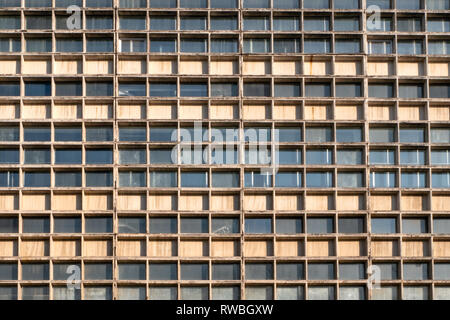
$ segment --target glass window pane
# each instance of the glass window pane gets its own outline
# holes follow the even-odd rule
[[[162,287],[150,287],[150,300],[176,300],[177,298],[177,287],[164,287],[160,286]]]
[[[208,269],[208,264],[195,263],[182,263],[180,266],[180,274],[181,280],[208,280],[209,276],[208,273],[209,267]]]
[[[261,218],[246,218],[245,221],[245,232],[248,233],[272,233],[272,221],[271,219]]]
[[[378,98],[392,98],[393,96],[393,88],[392,84],[379,84],[369,83],[369,97]]]
[[[150,218],[150,234],[167,233],[177,233],[177,220],[174,218]]]
[[[208,219],[206,218],[182,218],[180,222],[181,223],[180,227],[181,233],[208,233]]]
[[[339,218],[338,223],[338,232],[341,233],[349,234],[354,233],[364,233],[365,230],[364,225],[364,218]]]
[[[15,262],[13,263],[0,263],[0,280],[11,280],[9,281],[17,280],[18,278],[18,270],[17,263]]]
[[[396,220],[395,218],[372,218],[371,221],[372,233],[379,234],[397,233]]]
[[[270,3],[269,0],[243,0],[243,8],[268,8],[270,7]]]
[[[55,187],[81,187],[82,184],[81,173],[80,171],[64,171],[62,172],[55,172]]]
[[[177,173],[168,171],[167,172],[161,171],[158,172],[156,171],[152,172],[150,172],[150,187],[176,187],[177,185]]]
[[[331,172],[307,172],[306,175],[306,186],[312,188],[329,188],[333,186],[333,176]]]
[[[112,173],[111,171],[90,171],[85,173],[86,182],[86,186],[89,187],[109,187],[113,186]]]
[[[135,217],[119,217],[119,233],[145,233],[146,231],[146,222],[145,218]]]
[[[330,280],[335,279],[335,270],[334,263],[309,263],[308,266],[308,280]]]
[[[86,263],[84,266],[84,279],[89,280],[112,280],[112,264],[110,263]]]
[[[48,172],[25,172],[24,175],[24,186],[27,187],[50,187],[50,173]]]
[[[0,218],[0,233],[18,233],[18,218],[10,217],[4,217]]]
[[[220,264],[216,263],[212,265],[213,270],[212,271],[212,280],[240,280],[240,264],[234,263]]]
[[[49,264],[47,263],[26,263],[22,264],[22,280],[49,280]]]
[[[433,143],[450,143],[450,129],[446,128],[432,128],[431,131],[430,137],[430,141]]]
[[[49,290],[48,286],[24,286],[22,289],[22,300],[48,300],[49,298]]]
[[[239,187],[240,182],[239,179],[239,173],[235,172],[213,172],[212,175],[212,187],[221,188],[234,188]]]
[[[304,264],[302,263],[278,263],[277,266],[277,280],[285,281],[290,280],[300,280],[304,279],[305,275],[304,274]]]
[[[54,232],[57,233],[81,233],[81,218],[75,217],[54,217]]]
[[[279,234],[293,234],[302,233],[303,229],[302,224],[303,226],[302,220],[297,218],[277,218],[276,221],[276,233]]]
[[[339,266],[339,279],[342,280],[362,280],[366,278],[365,273],[365,264],[363,263],[340,263]]]
[[[334,233],[333,223],[333,219],[331,218],[308,218],[307,221],[307,233],[312,234]]]
[[[150,39],[150,52],[159,53],[164,53],[175,52],[176,50],[176,40],[174,39]]]
[[[118,266],[118,279],[121,280],[145,280],[146,278],[146,267],[145,263],[119,263]]]
[[[385,143],[394,142],[394,128],[371,128],[369,132],[369,141],[372,143]]]
[[[325,9],[329,8],[329,0],[304,0],[303,3],[303,8],[312,9]]]
[[[85,220],[85,232],[88,233],[111,233],[113,228],[113,225],[112,218],[108,217],[86,217]]]
[[[325,16],[315,16],[311,17],[305,16],[303,24],[304,31],[328,31],[330,30],[329,25],[330,25],[330,21],[329,17]]]
[[[49,233],[50,231],[50,222],[49,218],[45,217],[25,217],[24,216],[22,224],[23,223],[22,227],[24,233]]]
[[[181,175],[181,187],[191,187],[195,188],[195,187],[199,188],[200,187],[208,187],[208,172],[182,172]]]
[[[385,164],[394,164],[395,155],[394,154],[394,150],[385,149],[383,150],[370,150],[369,156],[369,160],[370,164],[378,164],[376,165]]]
[[[24,130],[24,140],[27,141],[50,141],[51,139],[51,132],[50,127],[25,127]]]
[[[84,287],[84,300],[112,300],[112,288],[109,286],[88,286]]]
[[[337,151],[337,164],[344,165],[353,165],[362,164],[362,152],[361,150],[347,149],[342,149]]]
[[[350,17],[335,17],[334,22],[334,30],[337,31],[356,31],[360,30],[360,25],[358,16],[354,18]],[[335,1],[335,5],[336,7],[336,3]]]
[[[365,290],[364,286],[341,286],[339,289],[339,300],[366,300]]]
[[[271,286],[246,286],[245,290],[246,300],[272,300],[273,298],[273,287]]]
[[[239,300],[240,296],[240,288],[237,286],[222,286],[218,287],[213,287],[212,290],[212,300]]]
[[[19,175],[18,171],[3,171],[5,172],[0,172],[0,187],[18,187],[19,185]]]
[[[245,268],[245,279],[248,280],[269,280],[274,278],[273,269],[273,265],[269,263],[246,263]]]
[[[409,234],[415,234],[426,233],[428,232],[427,221],[425,218],[403,218],[402,221],[402,233]]]
[[[226,234],[239,233],[240,226],[239,221],[237,218],[212,218],[211,226],[212,230],[212,233],[222,234]]]
[[[429,278],[428,275],[428,264],[426,263],[404,263],[403,266],[403,279],[406,280],[426,280]]]

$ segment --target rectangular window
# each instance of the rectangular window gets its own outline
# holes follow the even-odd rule
[[[364,218],[339,218],[338,223],[338,232],[341,233],[348,234],[359,233],[363,233],[365,232],[364,223]]]
[[[430,98],[450,98],[450,85],[442,84],[431,84],[429,88],[429,94]],[[449,41],[449,45],[450,47],[450,43]]]
[[[50,173],[46,172],[25,172],[24,175],[24,187],[50,187]]]
[[[446,41],[442,40],[440,41],[429,41],[428,44],[428,53],[431,55],[446,55],[450,53],[450,41]]]
[[[146,0],[120,0],[120,8],[146,8]]]
[[[402,221],[402,233],[407,234],[416,234],[427,233],[428,231],[428,223],[426,218],[403,218]]]
[[[23,223],[22,227],[23,229],[23,233],[49,233],[50,231],[50,219],[47,217],[25,217],[27,218],[23,218]]]
[[[450,32],[450,19],[440,18],[428,18],[427,23],[427,31],[430,32]]]
[[[87,149],[86,152],[86,164],[109,164],[113,163],[113,152],[111,149],[107,148],[103,148],[101,149]]]
[[[212,16],[210,20],[210,30],[235,30],[239,27],[237,25],[237,21],[236,17],[232,16]]]
[[[338,1],[334,1],[334,8],[337,9],[359,9],[359,0],[342,0]]]
[[[276,31],[295,31],[299,30],[299,18],[295,17],[274,17],[273,20],[273,30]]]
[[[245,268],[245,276],[246,280],[270,280],[274,278],[273,269],[273,265],[268,263],[246,263]]]
[[[272,219],[268,218],[246,218],[245,221],[245,233],[254,234],[265,234],[272,233]]]
[[[110,263],[86,263],[84,266],[84,279],[89,280],[112,280],[112,264]]]
[[[112,141],[113,139],[113,131],[112,127],[102,126],[98,126],[100,127],[86,127],[86,140],[89,141]]]
[[[27,16],[26,17],[26,25],[27,29],[52,29],[52,16],[50,15],[29,15]]]
[[[329,25],[330,25],[330,21],[329,17],[325,16],[316,16],[308,17],[308,16],[304,18],[303,25],[304,31],[328,31],[330,30]]]
[[[87,82],[86,85],[86,96],[113,96],[113,83],[108,81],[103,81],[101,82]]]
[[[180,96],[183,97],[206,97],[208,96],[208,92],[207,83],[181,83],[180,86]]]
[[[177,95],[177,87],[176,83],[150,83],[150,96],[153,97],[176,97]]]
[[[335,92],[335,96],[338,97],[360,97],[361,95],[361,84],[359,83],[336,83]]]
[[[207,39],[199,39],[194,38],[190,39],[181,39],[180,47],[180,51],[182,52],[193,53],[200,53],[207,52]]]
[[[330,97],[331,95],[331,91],[330,84],[328,83],[306,83],[305,86],[305,96],[310,97]]]
[[[300,7],[299,4],[299,0],[273,0],[273,8],[280,9],[296,9]],[[220,0],[213,0],[216,1],[222,1]]]
[[[22,279],[25,280],[40,280],[42,281],[49,280],[49,264],[47,263],[25,263],[27,264],[22,264]]]
[[[54,232],[57,233],[81,233],[81,218],[77,217],[54,217]],[[63,280],[65,279],[60,279]]]
[[[403,266],[403,279],[406,280],[425,280],[429,279],[428,270],[428,264],[426,263],[404,263]]]
[[[19,141],[19,127],[17,126],[0,126],[0,141]]]
[[[426,0],[426,8],[429,10],[450,10],[450,2],[447,0]]]
[[[394,172],[381,172],[375,171],[377,172],[371,172],[371,187],[374,188],[395,188],[396,186],[396,173]]]
[[[208,187],[208,172],[182,172],[181,175],[181,187],[185,187],[202,188]]]
[[[308,266],[308,279],[311,280],[330,280],[335,279],[335,268],[334,263],[309,263]]]
[[[181,17],[180,20],[180,30],[205,30],[206,28],[206,18],[204,17],[195,16],[191,17],[190,16],[186,17]]]
[[[391,84],[383,84],[375,83],[377,84],[372,83],[371,85],[369,82],[369,97],[374,98],[392,98],[393,96],[393,85]]]
[[[86,187],[111,187],[113,186],[112,173],[111,171],[89,171],[85,173],[86,183]]]
[[[304,274],[304,264],[302,263],[278,263],[277,266],[277,280],[287,281],[292,280],[300,280],[304,279],[305,275]]]
[[[150,52],[155,53],[163,53],[176,52],[176,48],[177,44],[175,39],[150,39]]]
[[[269,17],[244,17],[243,22],[243,30],[246,31],[264,31],[269,30]]]
[[[269,39],[261,38],[255,38],[251,39],[244,39],[244,43],[243,52],[246,53],[269,53],[270,51],[270,43]]]
[[[0,172],[0,187],[18,187],[19,185],[19,173],[16,171],[2,171],[4,172]]]
[[[344,17],[335,17],[334,22],[334,31],[359,31],[360,29],[360,25],[359,18],[357,17],[348,17],[342,16]],[[335,5],[336,7],[336,2]]]
[[[120,149],[119,152],[119,163],[122,164],[144,164],[147,162],[146,159],[146,150],[144,149],[130,149],[126,148],[128,149]]]
[[[425,142],[425,134],[424,129],[420,128],[400,128],[400,142],[403,143],[421,143]]]
[[[300,39],[287,39],[277,38],[279,39],[274,39],[274,53],[295,53],[300,52],[300,43],[301,43]]]
[[[209,228],[208,227],[208,219],[206,218],[181,218],[180,221],[180,232],[183,233],[208,233]]]
[[[434,165],[449,165],[450,163],[450,150],[432,150],[431,153],[431,164]],[[1,159],[1,155],[0,157]]]
[[[396,263],[374,263],[373,265],[377,267],[380,271],[380,280],[397,280],[398,278],[398,264]]]
[[[450,188],[450,172],[433,172],[432,175],[432,188]]]
[[[150,16],[150,30],[176,30],[176,17],[174,16]]]
[[[329,7],[329,0],[304,0],[303,3],[303,8],[308,9],[328,9]]]
[[[104,39],[96,38],[88,38],[87,40],[86,47],[86,51],[89,52],[113,52],[114,48],[114,42],[112,39],[108,39],[102,38]]]
[[[13,7],[21,7],[21,0],[0,0],[0,7],[4,8]]]
[[[180,0],[180,8],[206,8],[207,6],[207,0]]]
[[[212,233],[222,234],[226,234],[239,233],[240,231],[240,226],[239,219],[237,218],[212,218],[211,223]]]
[[[19,149],[11,148],[5,149],[7,148],[3,149],[0,149],[0,163],[3,164],[18,164],[20,160],[19,157]]]
[[[108,217],[86,217],[85,220],[85,232],[88,233],[111,233],[113,230],[113,223],[112,218]]]
[[[151,263],[149,266],[149,279],[152,280],[177,280],[177,264],[175,263]]]
[[[306,164],[320,164],[325,165],[332,164],[333,160],[333,154],[331,149],[310,149],[306,151]]]
[[[295,234],[302,233],[303,231],[303,224],[301,219],[297,218],[277,218],[276,221],[276,233],[279,234]]]
[[[423,54],[423,49],[422,40],[399,40],[397,43],[397,53],[400,55],[418,55]]]
[[[391,54],[392,52],[392,41],[390,40],[369,40],[368,42],[368,46],[369,54]]]
[[[336,40],[335,41],[335,53],[341,54],[342,53],[359,53],[361,49],[361,41],[358,39],[338,39]]]
[[[270,8],[270,1],[268,0],[243,0],[243,8]]]
[[[55,172],[55,187],[81,187],[82,182],[81,177],[81,172],[77,171],[65,171],[61,172]]]
[[[370,150],[369,157],[369,162],[370,164],[379,165],[383,165],[394,164],[395,162],[395,155],[394,150],[385,149],[383,150]]]
[[[235,188],[239,187],[240,182],[239,181],[239,173],[235,172],[213,172],[212,175],[212,187],[219,188]]]
[[[260,96],[267,97],[271,96],[270,90],[270,86],[271,87],[269,83],[244,83],[244,96]]]
[[[25,127],[24,130],[24,141],[50,141],[51,139],[51,132],[49,127]]]
[[[144,83],[119,83],[119,96],[146,96],[146,84]]]
[[[444,128],[432,128],[431,130],[430,141],[433,143],[450,143],[450,129]]]
[[[422,20],[418,18],[398,18],[397,21],[397,31],[402,32],[421,32],[422,30]]]
[[[177,233],[177,219],[175,218],[155,218],[153,217],[149,219],[150,233],[153,234],[164,234]]]
[[[332,233],[334,232],[333,219],[331,218],[308,218],[307,221],[307,233],[312,234],[319,234]]]
[[[1,263],[0,266],[0,280],[6,280],[13,281],[18,279],[18,272],[17,263]]]
[[[298,188],[302,187],[302,172],[278,172],[276,175],[275,182],[275,186],[277,187],[292,188]]]
[[[112,29],[113,25],[113,21],[112,17],[104,16],[99,16],[87,15],[86,20],[86,29],[92,29],[90,30],[101,29]]]
[[[244,177],[245,183],[245,187],[252,188],[260,187],[261,188],[267,188],[272,186],[272,175],[269,175],[268,173],[256,171],[252,171],[248,172],[245,172]]]
[[[450,264],[448,263],[435,263],[434,266],[434,280],[450,280]]]
[[[0,38],[0,51],[3,52],[20,52],[22,47],[21,46],[21,42],[20,38]]]
[[[420,0],[396,0],[396,8],[402,10],[420,10],[421,8]]]
[[[213,264],[212,267],[212,280],[240,280],[240,265],[236,263],[227,263],[225,264]]]
[[[407,99],[416,98],[423,98],[424,96],[423,85],[421,84],[400,84],[399,86],[398,97],[401,98],[409,98]]]
[[[120,39],[120,52],[146,52],[146,39],[144,38],[135,38],[131,39]]]
[[[24,152],[24,163],[27,164],[50,164],[50,149],[25,149]]]
[[[330,51],[330,40],[325,38],[319,39],[312,39],[308,38],[304,40],[304,53],[306,53],[315,54],[313,53],[322,54],[329,53]]]
[[[381,9],[390,9],[391,7],[391,5],[390,0],[366,0],[366,8],[368,8],[371,6],[377,6]]]
[[[112,0],[86,0],[86,7],[111,7],[112,5]],[[69,0],[71,1],[73,0]]]
[[[350,127],[350,128],[341,127],[336,129],[336,141],[339,142],[346,143],[357,142],[361,142],[362,140],[362,130],[359,128],[354,128]]]
[[[119,233],[145,233],[145,218],[125,217],[120,217],[119,220]]]
[[[146,180],[146,172],[144,171],[119,171],[119,186],[122,187],[146,187],[147,185]]]
[[[237,8],[237,5],[236,0],[210,0],[210,8]]]
[[[55,152],[55,164],[81,164],[81,149],[56,149]]]
[[[0,29],[5,29],[10,30],[17,29],[21,29],[21,19],[20,15],[2,15],[2,18],[0,22]]]
[[[339,172],[337,177],[338,179],[337,183],[339,188],[360,188],[364,186],[364,181],[362,173],[358,172]]]
[[[56,51],[59,52],[82,52],[83,50],[83,40],[81,39],[73,39],[57,38],[56,41]]]
[[[397,233],[397,231],[396,218],[372,218],[371,221],[372,233],[379,234],[388,234]]]
[[[334,300],[335,298],[335,287],[333,286],[309,286],[308,289],[308,300]]]
[[[215,38],[211,39],[211,53],[229,53],[238,52],[238,42],[236,39],[224,38]]]
[[[237,96],[238,94],[238,87],[237,83],[211,83],[211,96],[214,97],[218,97]]]
[[[283,165],[292,164],[302,164],[302,150],[300,149],[280,149],[275,155],[276,159],[276,163]]]
[[[401,150],[400,155],[400,164],[413,165],[421,165],[425,164],[425,150]]]
[[[177,174],[176,172],[166,171],[168,172],[162,171],[155,171],[150,173],[150,187],[154,187],[153,188],[157,187],[164,188],[177,187]]]
[[[118,279],[121,280],[145,280],[146,278],[146,267],[145,263],[119,263],[118,266]]]
[[[26,41],[26,51],[29,52],[51,52],[52,50],[52,42],[51,38],[27,38]]]
[[[339,279],[342,280],[364,280],[366,271],[365,268],[365,264],[363,263],[340,263],[339,266]]]
[[[146,17],[144,16],[120,16],[120,21],[119,19],[120,25],[120,29],[123,30],[145,30],[146,28]]]
[[[394,128],[371,128],[369,131],[369,141],[372,143],[387,143],[394,142]]]
[[[0,233],[18,233],[19,228],[18,225],[18,218],[14,217],[4,217],[0,218]]]
[[[81,96],[82,94],[82,83],[80,82],[76,82],[70,81],[72,82],[56,82],[55,85],[55,95],[58,96]]]
[[[344,165],[355,165],[362,164],[362,154],[361,150],[347,149],[342,149],[337,151],[337,164]]]
[[[50,96],[51,94],[51,83],[46,81],[47,82],[25,82],[25,96]]]

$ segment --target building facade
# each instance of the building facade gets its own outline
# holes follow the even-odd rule
[[[450,299],[450,0],[0,0],[0,299]]]

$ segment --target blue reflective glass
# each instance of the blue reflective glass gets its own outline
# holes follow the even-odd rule
[[[0,187],[18,187],[19,185],[19,173],[16,171],[3,171],[1,172],[0,173]]]
[[[333,177],[332,172],[307,172],[306,177],[306,187],[315,188],[329,188],[333,186]]]

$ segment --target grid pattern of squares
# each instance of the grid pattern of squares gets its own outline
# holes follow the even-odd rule
[[[194,0],[0,0],[0,298],[11,299],[450,299],[450,35],[450,4],[448,0]],[[380,275],[381,286],[370,289],[367,285],[369,268]],[[66,281],[81,278],[79,289],[69,289]],[[278,159],[276,169],[265,161],[273,155]],[[374,22],[371,4],[382,9]],[[255,135],[258,139],[258,151],[247,141]]]

